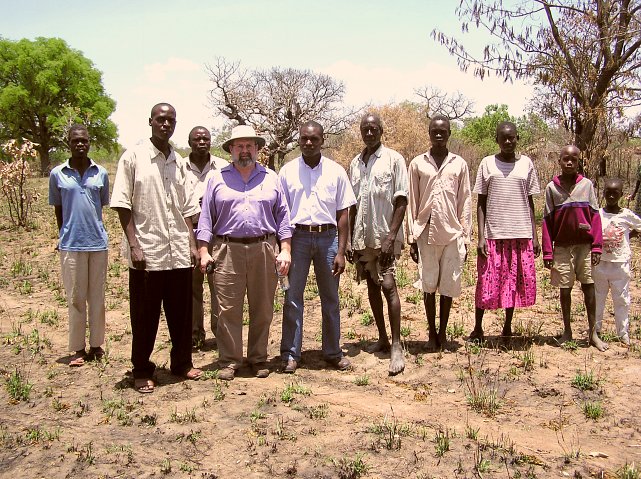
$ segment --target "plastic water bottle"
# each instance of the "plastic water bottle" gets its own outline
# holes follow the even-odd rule
[[[277,272],[278,276],[278,283],[280,288],[283,292],[288,290],[290,287],[289,280],[287,275],[281,275],[281,274]]]

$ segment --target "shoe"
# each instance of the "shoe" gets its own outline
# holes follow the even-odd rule
[[[230,381],[234,379],[235,375],[235,369],[230,367],[224,367],[218,371],[218,379],[226,381]]]
[[[84,365],[86,360],[88,360],[87,354],[86,353],[84,349],[74,353],[74,354],[70,359],[69,366],[72,367],[79,367]]]
[[[262,362],[258,363],[252,364],[252,371],[255,375],[255,377],[260,378],[266,378],[270,375],[270,371],[267,367],[266,363]]]
[[[347,358],[343,356],[344,357],[338,358],[328,359],[327,362],[335,368],[340,371],[343,371],[348,369],[352,366],[350,362]]]
[[[104,350],[100,347],[91,347],[89,351],[87,359],[91,361],[100,361],[105,355],[105,354]]]
[[[283,372],[289,374],[294,374],[298,366],[297,361],[293,359],[289,359],[288,361],[284,362],[283,363]]]

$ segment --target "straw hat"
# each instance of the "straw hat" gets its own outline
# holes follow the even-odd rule
[[[253,139],[257,142],[259,149],[266,145],[265,139],[257,135],[253,127],[246,125],[238,125],[232,129],[231,137],[221,145],[226,152],[230,153],[230,146],[233,141],[237,139]]]

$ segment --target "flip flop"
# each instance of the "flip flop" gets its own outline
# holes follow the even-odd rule
[[[70,367],[79,367],[84,365],[87,357],[87,356],[84,350],[80,352],[76,352],[71,358],[69,364]]]
[[[151,379],[134,379],[134,387],[136,391],[142,394],[148,394],[153,392],[155,388],[155,382]]]

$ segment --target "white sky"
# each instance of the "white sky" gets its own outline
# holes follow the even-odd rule
[[[305,68],[324,73],[344,82],[346,87],[345,103],[357,107],[369,102],[377,104],[407,100],[418,101],[413,89],[429,84],[448,92],[460,91],[474,102],[479,115],[489,103],[507,103],[512,115],[522,115],[533,89],[523,84],[506,84],[497,79],[479,80],[459,70],[453,57],[429,36],[434,27],[459,36],[460,28],[454,11],[459,0],[341,0],[328,0],[305,3],[293,0],[212,0],[206,1],[156,0],[68,1],[0,0],[0,33],[7,39],[34,38],[38,36],[63,38],[72,48],[82,51],[102,73],[105,89],[118,105],[112,118],[118,126],[120,142],[126,146],[149,136],[148,115],[152,105],[165,100],[176,107],[178,122],[173,141],[185,147],[189,130],[195,125],[220,126],[222,119],[216,116],[208,101],[209,82],[204,67],[218,56],[241,62],[245,68],[267,68],[273,66]],[[473,44],[481,45],[483,38],[475,32],[467,35]]]

